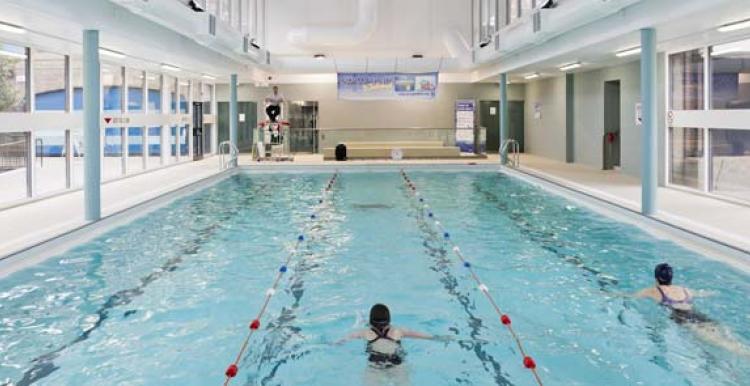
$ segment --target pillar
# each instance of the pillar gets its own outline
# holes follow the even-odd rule
[[[238,145],[238,89],[237,91],[238,85],[237,74],[232,74],[230,82],[230,100],[229,113],[230,117],[229,124],[229,137],[231,144],[235,147],[239,146]]]
[[[100,124],[101,116],[101,92],[99,50],[99,30],[84,30],[83,35],[83,118],[84,140],[84,195],[85,217],[86,221],[95,221],[101,218],[101,132]]]
[[[642,145],[641,164],[642,170],[641,174],[642,190],[642,214],[650,216],[656,213],[656,201],[658,181],[657,160],[657,121],[656,117],[657,105],[657,70],[656,33],[653,28],[646,28],[641,30],[641,88],[642,110]]]
[[[508,158],[508,149],[503,147],[509,136],[509,123],[507,91],[507,84],[508,82],[507,73],[502,73],[500,76],[500,95],[499,99],[500,107],[500,118],[499,137],[500,145],[499,143],[501,165],[506,165]]]

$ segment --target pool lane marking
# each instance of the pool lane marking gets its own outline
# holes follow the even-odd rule
[[[405,184],[413,197],[419,201],[419,206],[423,213],[427,212],[428,217],[433,220],[434,225],[438,228],[443,235],[444,240],[450,244],[454,253],[470,273],[478,288],[486,297],[499,317],[500,321],[507,329],[523,357],[523,366],[531,371],[538,385],[543,386],[543,383],[536,369],[537,366],[534,360],[525,350],[519,337],[513,328],[511,320],[507,314],[503,313],[487,287],[481,280],[466,257],[462,253],[458,245],[450,238],[450,234],[442,224],[436,218],[434,212],[430,208],[425,199],[417,189],[415,184],[411,180],[403,169],[400,172]]]
[[[231,381],[238,374],[239,370],[238,366],[248,347],[254,332],[260,328],[260,322],[267,309],[271,299],[275,294],[279,283],[284,274],[288,271],[288,267],[292,259],[299,252],[299,248],[305,239],[304,232],[298,236],[298,237],[293,249],[288,253],[283,265],[279,267],[276,277],[271,287],[266,290],[264,302],[256,317],[249,323],[249,330],[246,335],[239,351],[233,362],[229,365],[225,371],[225,380],[223,385],[227,386]],[[322,196],[318,201],[318,206],[321,206],[329,196],[338,177],[338,172],[337,170],[329,180],[322,194]],[[318,217],[316,213],[310,214],[310,220],[316,220]],[[306,232],[311,225],[309,225],[304,229]],[[309,223],[314,225],[314,222]]]

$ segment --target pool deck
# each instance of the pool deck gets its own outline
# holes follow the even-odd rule
[[[750,251],[750,206],[671,187],[659,187],[657,195],[657,213],[654,217],[661,221],[745,251]],[[636,212],[640,212],[640,198],[641,192],[640,179],[617,171],[606,171],[580,164],[571,164],[525,153],[520,160],[521,171],[596,197]]]
[[[655,218],[666,223],[721,242],[739,250],[750,251],[750,206],[731,202],[677,189],[661,187],[658,191],[659,211]],[[50,239],[87,224],[83,217],[83,191],[73,191],[67,193],[14,207],[0,211],[0,232],[3,236],[0,240],[0,258]],[[636,212],[640,209],[640,179],[615,171],[605,171],[579,164],[571,164],[527,154],[521,157],[521,171],[548,181],[601,199]],[[102,186],[102,215],[107,216],[137,205],[220,173],[217,157],[209,157],[201,161],[183,163],[107,183]],[[239,165],[248,168],[256,167],[288,165],[292,168],[310,166],[384,165],[495,165],[499,164],[497,155],[491,155],[483,159],[410,160],[394,161],[384,160],[324,161],[320,155],[297,155],[293,162],[256,162],[244,154],[239,157]]]

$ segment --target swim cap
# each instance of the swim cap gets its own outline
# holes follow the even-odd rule
[[[672,280],[673,276],[673,269],[669,264],[665,263],[660,263],[655,268],[655,277],[657,281],[660,285],[671,285]]]
[[[382,304],[376,304],[371,308],[370,315],[370,325],[377,328],[384,328],[390,324],[390,313],[388,307]]]

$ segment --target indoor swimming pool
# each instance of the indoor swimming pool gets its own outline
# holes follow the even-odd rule
[[[322,192],[334,171],[315,173],[238,173],[39,264],[14,273],[0,280],[0,385],[220,385],[272,283],[290,252],[290,262],[230,385],[536,385],[504,326],[436,227],[395,168],[378,172],[342,171],[327,195]],[[733,385],[746,383],[750,375],[750,359],[704,342],[689,328],[672,322],[668,311],[653,302],[617,296],[654,285],[653,266],[665,260],[675,267],[675,283],[711,292],[714,296],[696,299],[696,307],[732,333],[739,343],[750,346],[750,281],[745,274],[638,228],[613,220],[508,175],[489,171],[431,171],[414,169],[408,172],[422,196],[514,324],[545,385]],[[444,337],[443,341],[405,340],[406,359],[397,369],[374,369],[368,365],[364,342],[333,343],[367,324],[369,308],[377,302],[389,305],[394,325]],[[294,254],[299,235],[305,238]]]

